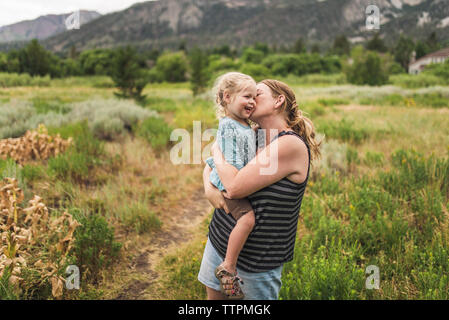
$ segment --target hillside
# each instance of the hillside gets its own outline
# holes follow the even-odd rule
[[[277,46],[290,45],[300,37],[306,38],[309,43],[317,43],[325,47],[331,45],[335,36],[342,33],[348,36],[351,41],[356,42],[372,37],[373,32],[366,29],[365,21],[366,17],[365,10],[368,5],[375,4],[381,9],[381,34],[390,44],[400,32],[422,38],[426,37],[435,29],[440,39],[449,40],[449,11],[448,0],[258,0],[160,0],[138,3],[125,10],[105,15],[82,26],[80,30],[67,31],[47,39],[44,43],[48,48],[56,52],[65,52],[74,44],[79,51],[87,48],[110,47],[127,44],[132,44],[143,49],[156,48],[177,48],[184,39],[189,46],[198,45],[202,47],[217,46],[223,44],[239,47],[261,41]]]
[[[42,40],[60,33],[66,31],[65,20],[72,14],[70,13],[58,15],[52,14],[39,17],[33,20],[22,21],[14,24],[0,27],[0,43],[18,41],[27,41],[35,38]],[[102,15],[97,12],[93,11],[80,10],[80,25],[87,23]]]

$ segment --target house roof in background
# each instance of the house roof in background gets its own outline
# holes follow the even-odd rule
[[[415,64],[420,61],[428,58],[439,57],[449,57],[449,48],[445,48],[443,49],[442,49],[432,53],[426,55],[411,63],[409,64],[411,65]]]

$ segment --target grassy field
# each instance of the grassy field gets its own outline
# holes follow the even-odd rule
[[[367,87],[347,85],[337,76],[304,78],[285,78],[296,92],[300,106],[311,118],[324,141],[321,162],[312,166],[312,175],[302,205],[294,260],[284,266],[280,299],[449,299],[449,293],[449,219],[449,86],[406,88],[399,86]],[[83,224],[75,232],[75,244],[70,254],[71,262],[80,266],[83,278],[81,289],[76,291],[65,290],[60,298],[69,299],[111,298],[125,282],[128,265],[145,243],[149,247],[193,194],[202,188],[202,165],[173,165],[169,158],[171,129],[178,128],[192,129],[192,121],[202,121],[202,130],[218,126],[208,94],[194,99],[187,83],[150,85],[145,89],[146,101],[140,106],[131,101],[116,101],[109,80],[101,77],[52,80],[44,86],[0,88],[0,139],[18,137],[43,122],[51,133],[74,138],[74,145],[69,151],[44,161],[31,161],[19,166],[9,160],[0,160],[0,176],[16,176],[28,202],[35,193],[42,197],[54,218],[67,211]],[[204,287],[196,280],[207,235],[210,214],[193,229],[193,238],[164,254],[157,267],[160,272],[153,297],[160,299],[205,299]],[[0,298],[51,299],[51,283],[23,281],[19,290],[9,285],[5,275],[1,280]],[[380,289],[366,289],[366,268],[369,264],[379,267]],[[60,266],[59,274],[63,275],[65,266]]]

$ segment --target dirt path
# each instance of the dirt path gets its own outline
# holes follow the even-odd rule
[[[163,227],[158,231],[154,233],[148,243],[139,245],[140,252],[129,265],[129,275],[135,274],[141,280],[133,280],[125,285],[123,289],[116,295],[115,300],[124,300],[157,299],[157,295],[154,294],[152,288],[157,288],[157,284],[160,274],[154,269],[166,255],[187,242],[192,238],[194,232],[212,210],[210,203],[205,199],[203,190],[201,189],[194,193],[192,198],[187,202],[183,204],[183,209],[179,213],[163,221]]]

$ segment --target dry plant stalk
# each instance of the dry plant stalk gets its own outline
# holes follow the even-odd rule
[[[72,142],[72,137],[66,140],[61,138],[59,134],[54,137],[49,135],[46,127],[42,124],[40,124],[37,130],[27,131],[24,136],[17,138],[11,138],[0,140],[0,158],[11,158],[21,164],[31,160],[44,160],[58,155],[66,150]]]
[[[29,207],[23,209],[19,206],[24,198],[23,192],[18,186],[17,180],[12,178],[5,178],[0,184],[0,234],[1,238],[0,257],[0,278],[6,270],[10,273],[9,283],[19,290],[22,286],[26,286],[21,275],[23,268],[29,268],[38,272],[40,276],[39,283],[49,281],[52,287],[52,295],[56,298],[62,297],[64,279],[57,273],[66,263],[68,254],[74,243],[73,233],[80,224],[67,212],[55,219],[50,219],[48,209],[39,196],[35,195],[33,199],[29,201]]]

